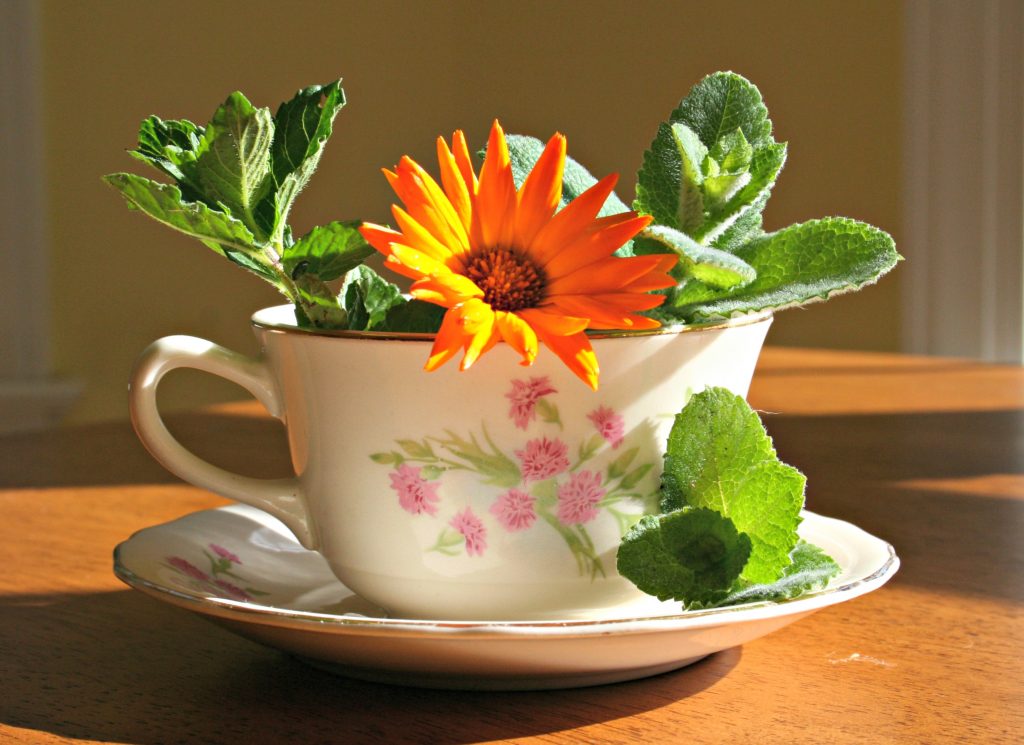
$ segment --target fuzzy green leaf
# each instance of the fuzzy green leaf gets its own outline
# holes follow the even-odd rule
[[[702,164],[708,156],[708,150],[693,130],[681,123],[666,123],[660,125],[656,136],[650,147],[644,154],[643,163],[639,172],[634,209],[643,214],[653,215],[656,224],[668,226],[688,233],[697,230],[704,222],[704,198],[702,186],[704,179]]]
[[[138,135],[138,145],[136,150],[129,151],[132,156],[157,168],[178,181],[188,183],[186,172],[196,160],[196,153],[204,133],[204,129],[187,120],[163,120],[156,116],[150,116],[141,123]],[[194,190],[198,184],[187,184]]]
[[[300,325],[310,325],[320,328],[345,328],[347,324],[347,312],[339,306],[338,299],[328,285],[313,274],[303,273],[294,278],[294,285],[298,294],[296,301],[296,309],[302,313],[299,315]]]
[[[256,219],[255,207],[271,191],[270,148],[274,132],[274,126],[267,108],[256,109],[242,93],[235,91],[217,110],[205,130],[199,145],[195,162],[189,170],[189,180],[197,185],[205,201],[223,204],[232,215],[246,224],[258,239],[265,240],[269,233],[267,226]]]
[[[409,300],[403,297],[403,302],[396,303],[388,309],[384,323],[380,326],[378,330],[411,333],[435,333],[439,330],[446,308],[432,303],[414,299]]]
[[[758,148],[754,152],[747,172],[734,176],[723,176],[705,181],[705,190],[714,193],[708,199],[708,212],[706,222],[692,236],[702,243],[712,243],[743,217],[752,212],[759,214],[763,209],[786,159],[787,147],[786,143],[772,143]],[[758,216],[756,228],[760,228],[760,220]],[[729,183],[725,181],[729,179],[736,179]]]
[[[662,225],[652,225],[640,232],[635,242],[636,254],[653,253],[664,253],[666,247],[679,256],[679,261],[672,271],[673,275],[680,281],[692,277],[711,286],[721,288],[731,288],[751,282],[756,276],[756,271],[741,259],[727,252],[701,245],[681,232]]]
[[[273,179],[276,186],[274,197],[277,227],[285,222],[295,198],[308,182],[318,164],[327,141],[332,134],[333,122],[337,114],[347,101],[338,80],[326,85],[309,87],[301,90],[289,101],[282,104],[274,117],[275,134],[272,146],[272,161]]]
[[[161,183],[132,174],[116,173],[104,177],[104,181],[122,193],[130,208],[137,209],[167,226],[198,239],[222,253],[229,250],[242,253],[263,265],[269,262],[254,245],[256,241],[247,227],[240,221],[221,211],[215,210],[202,203],[182,200],[181,191],[175,186]]]
[[[759,602],[778,602],[790,599],[825,588],[831,579],[840,573],[841,568],[834,560],[818,547],[800,540],[791,555],[792,563],[785,569],[781,578],[771,583],[753,584],[737,581],[724,598],[709,604],[695,602],[685,605],[688,610],[728,606]]]
[[[756,147],[771,142],[772,125],[760,93],[756,87],[742,76],[731,72],[718,72],[704,78],[692,89],[670,116],[670,122],[682,122],[697,133],[703,143],[710,149],[725,135],[737,129],[741,130],[747,142]]]
[[[699,507],[684,507],[676,511],[658,516],[645,515],[624,537],[617,556],[617,570],[640,589],[663,600],[675,599],[687,603],[713,604],[722,600],[738,578],[751,553],[751,542],[748,536],[738,531],[733,521],[710,509]]]
[[[799,514],[804,502],[805,477],[798,471],[780,461],[757,415],[742,398],[723,388],[711,388],[693,396],[676,418],[668,440],[662,484],[662,509],[667,512],[685,506],[706,507],[732,519],[738,529],[751,537],[752,554],[741,576],[746,582],[774,582],[790,562],[789,556],[798,539],[796,529],[801,520]]]
[[[337,279],[363,262],[374,250],[362,237],[358,230],[359,221],[339,222],[335,221],[315,228],[293,245],[285,249],[283,259],[285,271],[294,278],[301,274],[313,274],[322,281],[327,282]]]
[[[678,292],[674,307],[663,311],[679,319],[700,320],[771,308],[780,309],[827,299],[835,295],[855,290],[872,283],[891,269],[901,259],[890,236],[878,228],[846,218],[826,218],[800,224],[756,238],[735,251],[735,255],[753,267],[757,273],[756,279],[743,287],[725,292],[697,283],[689,283]]]
[[[344,299],[344,306],[348,316],[348,328],[355,330],[381,330],[390,309],[406,301],[398,287],[382,277],[368,266],[360,265],[348,273],[339,296]]]

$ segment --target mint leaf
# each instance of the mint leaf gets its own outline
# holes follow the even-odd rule
[[[516,188],[520,188],[544,150],[545,143],[536,138],[524,135],[508,134],[506,138],[509,151],[511,167]],[[563,173],[562,199],[556,211],[561,209],[585,191],[597,183],[597,179],[583,166],[567,155]],[[602,217],[630,211],[629,207],[612,191],[599,211],[597,216]],[[619,256],[632,256],[632,240],[614,252]]]
[[[718,72],[704,78],[695,86],[670,115],[670,122],[681,122],[697,133],[703,143],[710,149],[726,134],[740,128],[748,143],[756,147],[771,143],[772,124],[758,89],[744,77],[731,72]]]
[[[640,213],[653,215],[655,223],[687,232],[695,231],[703,224],[705,207],[702,186],[704,180],[703,165],[708,155],[708,149],[693,130],[681,123],[662,123],[652,144],[644,154],[643,163],[639,172],[634,207]]]
[[[302,274],[310,274],[325,282],[337,279],[363,262],[374,250],[362,237],[358,231],[359,221],[339,222],[335,221],[323,226],[316,227],[284,251],[283,262],[285,271],[295,279]]]
[[[727,252],[701,245],[683,233],[662,225],[652,225],[640,232],[635,242],[635,250],[636,254],[657,253],[664,253],[666,247],[679,256],[679,261],[672,271],[673,276],[681,280],[692,277],[715,288],[731,288],[751,282],[756,276],[756,270],[741,259]]]
[[[787,147],[786,143],[772,143],[758,148],[754,152],[747,171],[738,175],[723,176],[705,181],[705,190],[712,192],[708,199],[709,209],[706,222],[692,235],[702,243],[714,243],[725,248],[715,241],[744,216],[752,212],[756,214],[756,229],[760,229],[760,213],[763,209],[779,174],[786,161]]]
[[[383,278],[368,266],[360,265],[348,274],[342,287],[340,295],[344,302],[344,308],[348,316],[348,328],[355,330],[382,330],[389,311],[394,307],[406,302],[399,288],[394,284]]]
[[[689,603],[713,604],[721,601],[739,576],[751,553],[751,542],[748,536],[738,531],[733,521],[711,509],[698,507],[684,507],[676,511],[659,516],[644,516],[624,537],[617,555],[617,570],[640,589],[663,600],[673,599]]]
[[[725,292],[699,284],[686,284],[675,297],[675,307],[664,311],[682,319],[699,320],[771,308],[778,309],[800,305],[858,289],[875,281],[895,266],[900,257],[890,236],[878,228],[846,218],[826,218],[800,224],[756,238],[734,252],[757,271],[757,278],[745,286]]]
[[[296,196],[306,185],[318,164],[327,140],[332,134],[334,118],[347,101],[338,80],[326,85],[311,86],[301,90],[289,101],[280,106],[274,118],[274,137],[272,147],[272,161],[273,179],[276,186],[274,197],[274,210],[276,214],[275,232],[285,223]]]
[[[404,302],[395,304],[388,309],[384,323],[381,330],[410,333],[436,333],[440,328],[443,317],[447,309],[441,306],[416,299],[406,300],[403,295]],[[543,404],[543,398],[537,405]]]
[[[138,135],[138,145],[136,150],[129,151],[130,155],[159,169],[179,182],[187,182],[188,178],[183,168],[187,169],[195,162],[197,150],[205,129],[187,120],[163,120],[156,116],[150,116],[141,123]],[[198,185],[190,184],[193,189]]]
[[[313,274],[300,274],[294,281],[294,285],[297,296],[295,303],[298,317],[299,325],[304,326],[310,325],[321,328],[345,328],[347,321],[347,314],[340,306],[336,297],[328,285]]]
[[[687,610],[693,610],[760,602],[778,602],[795,598],[807,593],[823,589],[828,585],[829,581],[840,573],[841,568],[834,560],[818,547],[805,541],[800,540],[791,555],[792,563],[785,569],[781,578],[774,582],[764,584],[736,583],[725,598],[709,603],[694,602],[686,605]]]
[[[709,508],[732,520],[738,530],[748,535],[752,544],[751,556],[742,573],[742,580],[757,583],[774,582],[790,562],[789,556],[797,541],[796,529],[802,519],[798,516],[804,501],[805,477],[798,471],[780,461],[757,415],[742,398],[723,388],[710,388],[693,396],[676,418],[669,436],[662,479],[662,510],[666,512],[688,506]]]
[[[242,93],[234,92],[217,110],[205,130],[196,152],[195,162],[185,171],[190,183],[196,183],[206,202],[221,203],[235,217],[245,223],[258,239],[265,240],[270,233],[268,224],[256,220],[255,207],[271,190],[270,149],[275,129],[268,109],[255,109]]]
[[[160,183],[133,174],[115,173],[104,177],[104,181],[122,193],[130,208],[139,210],[165,225],[202,241],[208,246],[267,278],[271,261],[261,250],[248,228],[240,221],[223,212],[215,210],[200,202],[188,202],[183,199],[180,191],[176,186]]]

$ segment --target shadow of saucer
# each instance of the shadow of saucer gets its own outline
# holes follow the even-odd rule
[[[681,670],[638,681],[583,689],[500,693],[432,690],[363,682],[323,672],[279,652],[244,640],[188,613],[156,603],[138,593],[121,591],[79,595],[71,594],[5,596],[0,599],[0,678],[5,682],[0,701],[0,721],[8,725],[73,738],[131,743],[203,742],[474,742],[558,732],[653,710],[708,689],[730,672],[742,658],[739,648],[719,653]]]

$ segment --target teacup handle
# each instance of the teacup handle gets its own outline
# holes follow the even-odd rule
[[[205,340],[191,336],[177,335],[162,338],[154,342],[142,353],[131,374],[129,399],[132,422],[140,439],[155,459],[170,471],[191,483],[237,501],[262,509],[282,521],[296,536],[305,548],[316,549],[316,534],[297,478],[265,479],[243,476],[210,464],[183,447],[168,431],[158,411],[156,396],[158,384],[165,374],[176,368],[192,368],[225,378],[247,389],[276,418],[283,418],[283,407],[275,384],[265,364]]]

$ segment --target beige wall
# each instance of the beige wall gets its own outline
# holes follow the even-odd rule
[[[570,153],[597,174],[622,173],[620,195],[630,201],[636,168],[658,124],[700,76],[728,68],[752,78],[766,98],[779,138],[790,142],[790,157],[765,215],[768,229],[833,213],[870,221],[896,234],[899,221],[901,4],[888,0],[777,2],[395,2],[150,2],[46,0],[43,4],[45,98],[56,372],[87,384],[72,421],[125,416],[126,377],[134,356],[152,339],[170,333],[193,333],[250,353],[256,351],[245,319],[256,308],[277,302],[275,292],[203,247],[126,210],[119,196],[99,181],[104,172],[144,169],[126,156],[139,121],[150,113],[204,122],[227,93],[240,88],[257,104],[274,107],[300,87],[344,76],[348,99],[319,170],[294,213],[293,224],[300,234],[316,223],[355,217],[385,220],[391,199],[379,169],[406,153],[430,162],[434,138],[459,126],[478,144],[494,116],[509,130],[545,137],[558,128],[568,136]],[[896,350],[899,341],[899,270],[875,288],[822,305],[780,313],[769,343]],[[236,389],[184,374],[166,383],[165,405],[179,407],[239,395]]]

